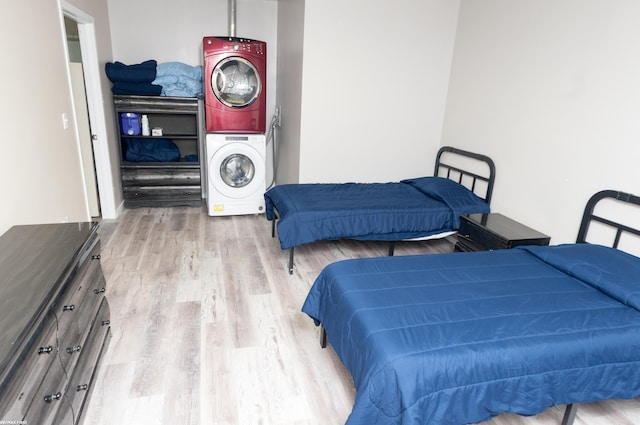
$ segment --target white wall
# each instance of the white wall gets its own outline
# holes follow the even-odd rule
[[[282,126],[276,129],[275,141],[277,162],[276,184],[295,183],[299,182],[301,105],[302,97],[302,71],[304,52],[304,22],[305,0],[278,0],[278,37],[277,60],[277,103],[281,110],[281,118]]]
[[[462,0],[443,133],[442,142],[487,154],[496,161],[497,179],[492,206],[494,211],[506,214],[552,236],[552,244],[575,241],[582,211],[589,196],[600,189],[614,189],[640,194],[640,121],[638,117],[640,104],[640,26],[636,24],[640,11],[640,3],[634,0],[589,1],[575,0],[526,0],[515,2],[508,0]]]
[[[362,0],[307,0],[305,4],[304,45],[301,97],[300,165],[299,182],[385,181],[432,174],[435,154],[439,145],[457,20],[459,0],[404,0],[377,2]]]
[[[15,224],[49,223],[67,221],[84,221],[90,219],[85,196],[75,127],[65,51],[66,40],[59,2],[55,0],[22,0],[4,8],[5,15],[14,17],[6,20],[0,28],[0,46],[4,65],[0,69],[0,77],[3,82],[3,100],[0,104],[0,120],[3,130],[0,147],[3,157],[3,165],[0,170],[0,196],[2,203],[0,210],[0,234]],[[98,12],[102,9],[102,19],[98,20],[101,46],[100,55],[110,55],[107,15],[102,2],[95,0],[78,0],[74,2]],[[62,123],[63,112],[69,118],[69,129],[64,129]],[[106,29],[106,42],[103,36]]]

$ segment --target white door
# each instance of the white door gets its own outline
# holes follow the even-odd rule
[[[81,63],[76,63],[70,62],[70,66],[73,96],[77,117],[78,136],[80,141],[81,158],[82,162],[85,181],[85,187],[88,199],[89,210],[91,217],[99,217],[100,213],[97,183],[94,162],[94,157],[91,132],[85,90],[83,68]]]

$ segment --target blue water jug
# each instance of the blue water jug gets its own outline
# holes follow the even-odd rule
[[[123,134],[130,135],[141,135],[141,124],[139,114],[126,112],[121,114],[121,129]]]

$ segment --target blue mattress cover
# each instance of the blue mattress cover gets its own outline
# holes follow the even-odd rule
[[[329,341],[353,377],[357,393],[353,410],[346,424],[463,424],[483,421],[504,412],[533,416],[553,405],[619,398],[634,398],[640,394],[640,259],[613,249],[596,245],[574,244],[552,247],[532,247],[500,251],[377,258],[341,261],[327,266],[318,277],[309,293],[302,310],[325,327]]]
[[[278,212],[278,235],[282,250],[308,243],[325,240],[349,239],[394,241],[428,236],[459,229],[459,214],[489,213],[489,206],[465,187],[451,180],[439,177],[422,177],[398,182],[380,183],[298,184],[288,184],[276,186],[265,193],[266,214],[267,220],[274,220]]]

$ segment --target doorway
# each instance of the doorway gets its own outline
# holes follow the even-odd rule
[[[78,30],[78,23],[70,17],[65,16],[64,21],[71,81],[71,85],[77,126],[84,180],[85,192],[86,194],[89,213],[92,218],[100,217],[100,208],[93,149],[92,142],[92,135],[88,111],[81,51]]]
[[[61,4],[61,10],[64,20],[63,24],[67,31],[67,22],[70,28],[77,28],[76,40],[68,41],[69,82],[72,86],[73,98],[73,110],[75,121],[78,126],[78,143],[82,158],[82,166],[84,175],[87,204],[87,215],[95,217],[97,206],[97,214],[103,219],[113,219],[117,218],[115,190],[107,136],[107,130],[100,77],[100,70],[94,24],[94,18],[76,7],[63,0]],[[73,55],[79,55],[81,67],[71,64],[71,47],[73,47]],[[73,82],[75,73],[83,76],[75,78],[78,82],[78,89]],[[91,196],[96,196],[92,202]],[[83,131],[83,122],[85,126]]]

